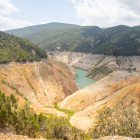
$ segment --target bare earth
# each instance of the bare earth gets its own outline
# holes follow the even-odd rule
[[[140,83],[140,79],[139,74],[135,72],[119,71],[114,71],[113,73],[106,77],[105,77],[97,82],[90,85],[82,89],[77,91],[73,94],[67,97],[61,102],[59,104],[60,107],[65,109],[76,110],[75,114],[71,117],[70,121],[71,125],[72,125],[78,128],[86,131],[94,125],[95,118],[98,112],[98,110],[102,109],[104,107],[111,107],[115,106],[118,102],[122,101],[127,105],[131,104],[131,101],[134,100],[134,106],[137,107],[136,105],[137,105],[139,101]]]
[[[29,138],[26,136],[19,135],[15,135],[11,133],[5,133],[7,134],[1,133],[0,134],[0,140],[47,140],[42,138],[39,139]]]
[[[1,133],[0,134],[0,140],[48,140],[46,139],[41,138],[39,139],[29,138],[26,136],[19,135],[15,135],[11,133],[5,133],[7,134]],[[105,137],[98,139],[95,140],[140,140],[140,138],[132,138],[128,137],[116,136],[109,136]]]

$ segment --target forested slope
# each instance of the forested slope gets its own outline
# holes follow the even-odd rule
[[[34,43],[35,43],[42,48],[51,50],[70,51],[74,51],[78,44],[83,40],[85,40],[96,33],[97,32],[102,30],[98,27],[94,26],[80,26],[71,24],[55,23],[48,23],[50,24],[38,25],[20,29],[5,31],[8,33],[16,35],[20,37],[23,37],[29,40]]]
[[[5,63],[13,61],[19,62],[23,61],[22,62],[32,61],[30,62],[35,61],[39,61],[41,57],[42,58],[46,58],[47,56],[44,50],[41,49],[36,45],[23,38],[24,39],[14,36],[15,35],[10,35],[6,33],[0,31],[0,63]]]
[[[75,51],[80,52],[90,52],[94,54],[101,54],[118,56],[123,55],[140,55],[140,28],[139,26],[135,27],[130,27],[122,25],[117,26],[113,27],[103,30],[97,33],[88,40],[85,40],[80,43],[76,48]]]
[[[118,56],[122,55],[126,56],[127,55],[140,55],[140,26],[131,27],[123,25],[116,26],[108,28],[102,30],[101,28],[94,26],[81,26],[68,24],[56,23],[51,23],[49,24],[32,26],[30,27],[19,29],[7,31],[9,33],[23,37],[35,43],[42,48],[47,49],[51,51],[68,51],[81,52],[97,54],[101,54]]]

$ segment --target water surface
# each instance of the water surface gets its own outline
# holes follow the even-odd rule
[[[97,81],[98,80],[91,79],[84,76],[88,73],[87,71],[75,68],[76,69],[76,73],[79,75],[75,76],[76,79],[75,80],[78,84],[78,89],[80,89],[93,83]]]

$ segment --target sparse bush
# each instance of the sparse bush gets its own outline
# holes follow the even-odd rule
[[[6,84],[5,79],[2,79],[1,81],[4,85],[5,82]]]
[[[41,136],[48,139],[56,138],[59,139],[68,140],[69,138],[75,140],[85,140],[88,138],[84,131],[83,131],[71,126],[69,122],[69,118],[59,117],[58,117],[54,115],[45,116],[42,114],[37,115],[33,110],[33,109],[29,107],[29,102],[25,102],[25,104],[21,107],[18,108],[17,104],[17,100],[13,94],[10,95],[10,98],[9,96],[5,96],[5,93],[0,91],[0,127],[5,127],[8,123],[8,125],[12,125],[14,129],[18,135],[26,135],[29,137],[33,137],[33,138],[37,137],[38,138]],[[55,107],[59,110],[64,112],[70,116],[75,113],[73,111],[65,110],[62,109],[62,111],[55,103]]]
[[[100,67],[96,67],[87,75],[89,76],[93,77],[92,78],[96,76],[96,75],[103,74],[107,75],[113,72],[113,70],[110,70],[106,67],[102,66]]]
[[[70,130],[68,119],[63,117],[58,118],[57,116],[50,116],[52,117],[48,117],[46,121],[47,122],[46,129],[48,137],[46,138],[51,138],[64,139],[65,136],[66,138],[66,135]]]
[[[105,108],[99,111],[99,113],[97,117],[97,120],[93,129],[91,129],[91,136],[95,138],[97,138],[110,135],[118,135],[132,137],[140,137],[140,132],[139,125],[138,120],[139,122],[139,111],[135,112],[133,107],[131,106],[126,107],[123,103],[120,103],[114,108],[113,109],[109,108]]]

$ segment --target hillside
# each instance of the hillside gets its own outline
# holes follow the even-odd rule
[[[85,40],[96,33],[97,32],[101,30],[99,27],[93,26],[81,26],[69,24],[57,23],[48,23],[50,24],[38,25],[25,28],[12,30],[6,31],[8,33],[13,34],[17,36],[26,38],[27,39],[36,44],[42,48],[51,50],[70,51],[74,51],[77,45],[83,40]]]
[[[130,27],[122,25],[120,25],[118,26],[112,27],[101,31],[97,33],[89,39],[83,41],[79,44],[78,45],[75,50],[77,52],[85,52],[89,53],[90,52],[94,54],[101,54],[119,56],[124,55],[122,56],[131,55],[140,55],[140,30],[139,26],[135,27]]]
[[[123,25],[116,26],[105,29],[102,30],[101,28],[94,26],[81,26],[68,24],[58,23],[51,23],[43,25],[38,25],[25,28],[6,31],[8,33],[23,37],[27,39],[36,44],[42,48],[47,49],[51,51],[69,51],[80,52],[97,54],[101,54],[118,56],[123,55],[123,56],[130,55],[140,55],[140,26],[131,27]]]
[[[41,57],[42,58],[46,58],[47,56],[45,52],[36,45],[32,43],[25,39],[20,38],[13,35],[10,35],[6,33],[0,31],[0,63],[5,63],[13,61],[19,62],[23,61],[22,62],[32,61],[30,62],[35,61],[39,61]]]
[[[75,91],[77,90],[77,85],[75,81],[74,80],[74,76],[72,72],[71,71],[70,66],[66,66],[68,65],[51,59],[47,59],[37,62],[28,62],[24,64],[20,63],[16,63],[14,62],[7,64],[1,64],[0,69],[0,88],[8,94],[10,95],[12,92],[17,93],[17,96],[19,96],[26,100],[31,101],[32,106],[38,111],[44,110],[44,112],[46,112],[45,110],[50,110],[50,108],[41,108],[44,106],[53,106],[55,102],[61,101],[67,96],[71,94]]]
[[[0,69],[0,87],[2,92],[4,91],[6,96],[13,94],[18,100],[18,105],[22,107],[25,102],[30,103],[30,107],[32,107],[31,113],[32,115],[34,110],[37,114],[42,113],[47,116],[48,121],[45,128],[41,122],[40,128],[41,127],[40,131],[48,129],[52,131],[43,131],[46,135],[42,135],[46,138],[54,138],[54,135],[50,132],[54,132],[58,127],[68,131],[63,133],[63,137],[66,133],[67,138],[77,135],[84,137],[94,137],[87,132],[87,136],[84,133],[84,131],[88,132],[89,128],[93,128],[94,123],[99,110],[101,110],[105,107],[114,107],[119,104],[122,100],[127,107],[133,105],[137,110],[139,103],[140,81],[140,77],[138,72],[134,71],[117,70],[100,80],[82,89],[77,91],[77,85],[74,81],[74,77],[75,71],[71,66],[59,61],[49,58],[38,62],[31,63],[29,62],[24,64],[18,63],[13,62],[8,64],[1,64]],[[59,119],[55,118],[54,115],[60,116],[58,118],[64,117],[64,121],[67,118],[66,122],[61,123]],[[13,137],[13,138],[24,137],[15,135],[9,134],[5,137]],[[16,132],[23,135],[23,133],[17,129]],[[4,135],[0,133],[0,137],[4,138]],[[79,58],[83,56],[79,52]],[[32,133],[28,136],[32,137]],[[36,133],[38,134],[42,134],[44,133]],[[36,118],[38,116],[33,116]],[[24,132],[26,133],[26,128]],[[78,138],[80,140],[83,138]],[[130,136],[135,137],[131,135]]]
[[[86,131],[93,126],[94,122],[96,121],[96,117],[98,113],[98,111],[104,108],[105,107],[110,107],[112,108],[119,104],[123,101],[123,102],[127,107],[132,105],[136,108],[138,108],[139,101],[140,83],[140,78],[139,74],[135,72],[119,71],[114,71],[113,73],[90,85],[82,89],[77,91],[73,94],[67,97],[61,102],[60,101],[59,105],[61,108],[74,110],[77,112],[70,118],[70,123],[74,126],[80,129],[82,129]]]

